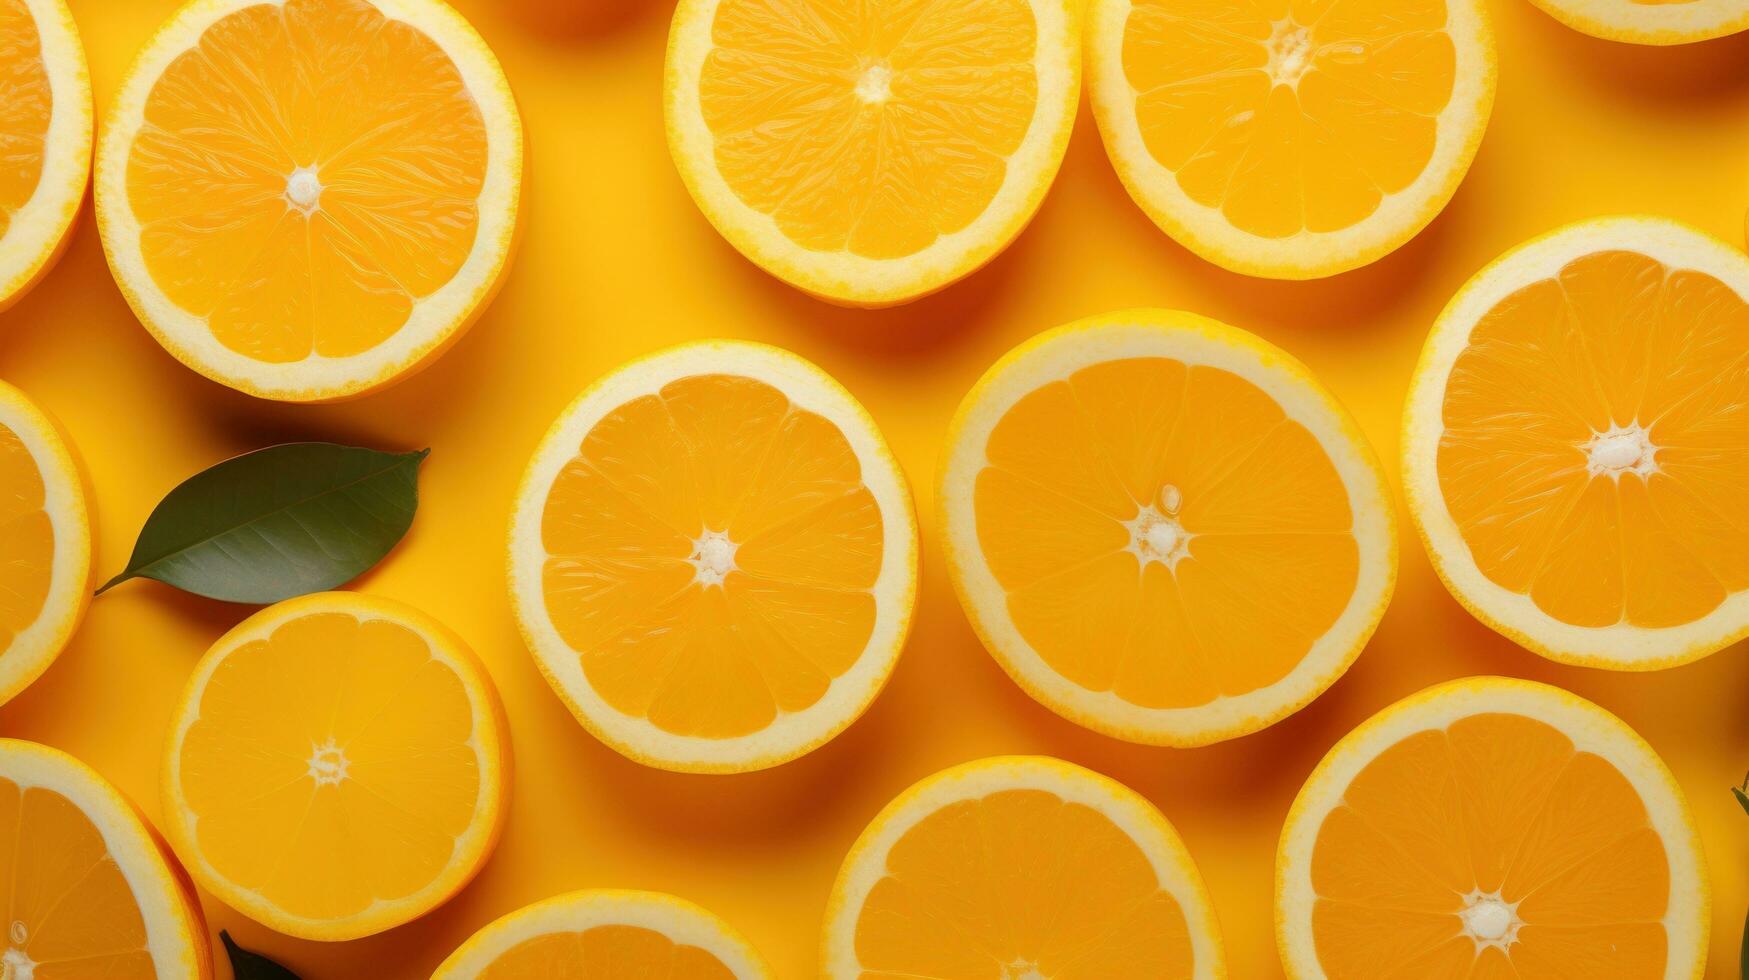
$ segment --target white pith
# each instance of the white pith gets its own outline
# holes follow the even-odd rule
[[[49,586],[42,610],[35,621],[15,635],[9,645],[0,650],[0,705],[37,680],[67,644],[85,608],[89,590],[92,546],[87,502],[78,464],[53,422],[20,391],[0,381],[0,425],[16,433],[38,467],[45,488],[45,509],[53,532],[54,544]]]
[[[106,118],[97,151],[94,192],[103,242],[111,267],[140,320],[174,356],[207,377],[265,398],[320,401],[374,390],[416,364],[470,323],[505,267],[516,224],[522,175],[523,134],[518,112],[499,63],[471,26],[457,12],[437,0],[368,0],[386,17],[407,23],[424,33],[450,58],[480,110],[487,138],[487,163],[477,203],[478,221],[473,247],[451,280],[426,296],[415,299],[407,320],[395,333],[371,349],[339,358],[313,354],[296,362],[270,363],[245,356],[221,344],[202,319],[177,306],[154,282],[140,247],[142,228],[132,209],[127,187],[127,157],[144,120],[145,107],[153,85],[176,58],[197,45],[204,31],[221,18],[259,3],[282,5],[286,0],[194,0],[165,25],[140,54]]]
[[[856,94],[861,101],[870,105],[879,105],[885,103],[891,96],[891,70],[885,63],[877,62],[867,66],[860,75],[855,90]]]
[[[1478,953],[1484,948],[1496,948],[1507,950],[1515,943],[1523,923],[1517,915],[1518,902],[1507,902],[1499,892],[1483,893],[1477,889],[1464,896],[1464,907],[1459,913],[1463,934],[1473,941]]]
[[[557,896],[507,914],[479,930],[438,967],[431,980],[475,980],[506,952],[529,940],[556,933],[574,933],[605,926],[630,926],[653,930],[677,944],[699,948],[714,956],[739,980],[769,980],[771,973],[759,954],[732,927],[707,910],[673,896],[651,892],[592,890]]]
[[[509,537],[512,602],[531,652],[552,685],[585,726],[620,752],[647,764],[686,770],[741,771],[785,762],[833,737],[864,711],[891,673],[909,628],[916,593],[918,540],[909,487],[877,427],[853,397],[820,369],[792,354],[759,344],[713,340],[682,346],[633,362],[596,382],[573,402],[548,431],[522,479]],[[586,434],[607,415],[631,399],[654,394],[672,381],[697,375],[726,373],[753,378],[779,389],[796,407],[819,415],[839,427],[861,466],[861,477],[882,512],[882,565],[871,590],[876,602],[875,622],[863,652],[848,670],[833,680],[820,700],[798,712],[782,712],[763,730],[734,738],[708,738],[667,732],[643,717],[622,713],[594,691],[577,654],[561,637],[546,608],[541,570],[548,555],[541,539],[541,520],[548,492],[562,469],[577,453]]]
[[[1700,845],[1679,785],[1655,753],[1637,734],[1604,709],[1558,688],[1534,682],[1496,677],[1476,677],[1435,685],[1379,712],[1337,743],[1311,774],[1293,804],[1283,830],[1276,866],[1276,931],[1289,980],[1327,980],[1316,953],[1311,921],[1317,896],[1311,878],[1313,852],[1319,830],[1332,811],[1342,803],[1350,782],[1384,750],[1419,732],[1444,729],[1460,719],[1483,713],[1517,714],[1547,723],[1573,740],[1576,751],[1596,754],[1620,771],[1646,806],[1650,825],[1660,837],[1669,860],[1670,892],[1669,908],[1662,922],[1668,938],[1666,980],[1698,980],[1705,966],[1709,897]],[[1465,922],[1454,915],[1454,932],[1464,933]]]
[[[1220,980],[1226,976],[1225,955],[1217,921],[1200,873],[1174,828],[1149,801],[1108,777],[1050,757],[1013,756],[983,759],[959,765],[923,779],[899,795],[872,820],[849,852],[833,887],[826,914],[822,980],[855,980],[864,969],[856,954],[856,926],[867,897],[887,871],[887,857],[894,845],[926,817],[950,804],[1015,789],[1039,790],[1098,811],[1138,844],[1156,873],[1160,887],[1183,911],[1193,952],[1194,980]],[[1034,965],[1024,961],[1012,965],[1032,970]]]
[[[313,166],[302,166],[294,170],[288,177],[285,195],[290,206],[307,215],[319,209],[320,195],[323,188],[317,168]]]
[[[1295,88],[1310,66],[1315,52],[1311,38],[1311,29],[1294,21],[1291,16],[1273,24],[1272,35],[1267,45],[1268,59],[1267,71],[1274,85],[1285,85]]]
[[[1414,236],[1443,208],[1474,155],[1491,110],[1495,86],[1492,32],[1478,0],[1447,0],[1447,31],[1455,45],[1454,86],[1449,102],[1439,116],[1434,149],[1425,168],[1409,186],[1384,196],[1373,213],[1347,228],[1331,231],[1302,230],[1286,237],[1269,238],[1233,226],[1218,206],[1204,205],[1181,190],[1175,173],[1165,168],[1147,148],[1136,111],[1137,90],[1123,70],[1124,32],[1137,0],[1090,0],[1087,13],[1089,94],[1103,140],[1124,185],[1143,210],[1171,236],[1206,259],[1232,271],[1269,277],[1304,279],[1330,275],[1371,262]],[[1291,39],[1298,25],[1283,21],[1269,45],[1271,60],[1267,68],[1279,84],[1296,84],[1304,64],[1292,72]]]
[[[348,591],[310,594],[272,605],[249,617],[213,644],[196,666],[174,714],[161,777],[165,834],[184,866],[203,887],[234,908],[280,932],[306,939],[336,941],[360,938],[408,921],[435,907],[483,866],[505,805],[504,738],[488,677],[454,634],[419,611],[392,601]],[[409,630],[428,643],[431,659],[455,673],[468,697],[473,725],[465,745],[475,753],[479,784],[474,812],[466,828],[455,839],[453,855],[440,876],[412,894],[390,899],[378,898],[359,912],[340,918],[326,919],[290,914],[261,893],[230,880],[207,860],[199,845],[199,821],[182,788],[182,746],[196,721],[209,682],[226,658],[248,646],[268,640],[283,624],[305,616],[332,613],[349,615],[363,622],[377,619]],[[313,740],[309,774],[315,791],[330,791],[350,775],[343,749],[325,737]]]
[[[82,205],[91,165],[93,113],[91,88],[86,57],[71,14],[63,0],[21,0],[35,21],[50,91],[50,117],[44,140],[44,161],[33,195],[10,216],[10,223],[0,241],[0,310],[7,308],[50,262]]]
[[[1645,478],[1659,472],[1656,460],[1657,447],[1653,443],[1647,430],[1636,422],[1624,426],[1616,424],[1604,432],[1595,432],[1590,440],[1579,447],[1587,454],[1587,472],[1594,477],[1605,476],[1618,481],[1625,474],[1631,474]]]
[[[715,138],[706,122],[698,92],[704,64],[714,46],[713,27],[721,0],[681,0],[675,12],[666,61],[665,116],[674,161],[693,197],[712,225],[742,253],[774,275],[806,291],[837,301],[875,306],[904,302],[942,287],[973,270],[1006,247],[1031,217],[1060,166],[1079,103],[1081,45],[1078,17],[1063,0],[1030,0],[1039,40],[1035,60],[1037,108],[1024,139],[1008,159],[1005,180],[984,211],[964,228],[941,236],[915,254],[894,258],[874,258],[845,251],[823,252],[801,247],[784,234],[773,217],[744,203],[715,166]],[[855,90],[866,105],[878,107],[890,91],[881,75],[864,70]]]
[[[206,931],[182,892],[182,886],[134,806],[92,769],[58,750],[27,741],[0,739],[0,776],[24,788],[39,787],[62,795],[93,823],[133,895],[145,927],[147,949],[158,977],[200,978]],[[15,924],[7,924],[7,940],[14,940]],[[25,924],[27,934],[33,924]]]
[[[1555,276],[1572,260],[1598,251],[1621,250],[1640,253],[1673,269],[1690,269],[1713,276],[1749,303],[1749,259],[1736,249],[1685,226],[1662,218],[1612,217],[1571,224],[1510,250],[1469,280],[1434,323],[1417,367],[1405,407],[1402,446],[1405,495],[1437,571],[1463,603],[1487,625],[1537,652],[1554,659],[1616,669],[1656,669],[1697,659],[1749,634],[1749,591],[1734,593],[1707,615],[1681,626],[1650,628],[1623,623],[1602,627],[1577,626],[1557,620],[1537,607],[1529,596],[1507,590],[1482,574],[1447,508],[1437,473],[1437,448],[1444,429],[1443,408],[1450,373],[1480,318],[1520,288]],[[1639,440],[1647,455],[1624,471],[1656,472],[1655,428],[1648,432],[1635,423],[1594,435]],[[1591,464],[1590,443],[1575,447]],[[1621,479],[1621,471],[1598,475]]]
[[[1576,30],[1598,37],[1641,44],[1664,45],[1694,42],[1737,32],[1749,27],[1749,4],[1741,0],[1688,0],[1678,3],[1646,3],[1633,0],[1532,0],[1544,11]]]
[[[688,561],[696,568],[695,583],[705,587],[722,587],[726,577],[737,568],[735,561],[738,544],[732,541],[726,532],[707,529],[694,543],[694,550]]]
[[[1196,315],[1174,311],[1136,310],[1105,315],[1045,333],[997,362],[968,397],[956,417],[942,471],[939,497],[947,552],[967,612],[996,659],[1044,704],[1073,721],[1124,739],[1174,745],[1202,744],[1261,729],[1316,696],[1344,672],[1375,627],[1394,587],[1396,536],[1393,511],[1380,467],[1352,418],[1288,355],[1249,335]],[[1228,371],[1257,386],[1310,432],[1330,458],[1348,495],[1359,559],[1354,595],[1332,626],[1285,677],[1268,686],[1188,708],[1148,708],[1129,702],[1108,691],[1091,691],[1067,679],[1047,663],[1018,630],[1007,607],[1006,592],[990,568],[978,542],[974,491],[977,474],[989,464],[984,450],[997,423],[1024,395],[1094,364],[1131,357],[1164,357]],[[1194,540],[1180,538],[1164,562],[1171,568],[1188,556],[1194,562]],[[1166,487],[1151,508],[1163,519],[1168,496],[1183,501],[1176,487]],[[1162,522],[1143,511],[1133,522],[1135,531],[1150,530]],[[1138,560],[1152,560],[1142,540],[1134,544]]]

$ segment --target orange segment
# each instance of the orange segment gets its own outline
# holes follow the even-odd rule
[[[502,813],[504,782],[501,723],[487,680],[459,643],[421,615],[382,601],[334,592],[272,606],[216,644],[196,673],[171,740],[166,776],[171,836],[200,880],[227,900],[281,930],[317,939],[370,934],[424,912],[455,890],[482,864]]]
[[[65,0],[0,0],[0,311],[10,306],[46,274],[64,249],[87,187],[93,130],[89,75],[80,39]]]
[[[1656,759],[1616,720],[1560,691],[1520,682],[1480,679],[1452,683],[1387,710],[1340,745],[1308,783],[1284,836],[1284,861],[1308,852],[1306,863],[1284,864],[1291,914],[1283,919],[1294,949],[1315,956],[1317,971],[1290,954],[1290,975],[1355,978],[1414,976],[1464,978],[1535,976],[1555,979],[1688,977],[1669,957],[1671,944],[1691,942],[1701,910],[1689,892],[1698,886],[1691,837],[1669,838],[1687,822]],[[1607,727],[1617,738],[1601,738],[1583,722]]]
[[[1036,209],[1060,162],[1074,111],[1079,57],[1076,15],[1059,0],[872,0],[689,0],[677,9],[668,60],[668,122],[671,151],[694,197],[723,234],[752,259],[793,284],[827,298],[863,306],[903,302],[964,276],[1003,248]]]
[[[1285,376],[1249,360],[1256,341],[1180,314],[1136,310],[1065,328],[1018,350],[991,370],[960,411],[977,425],[957,432],[944,481],[961,587],[993,652],[1041,699],[1071,717],[1127,738],[1171,741],[1224,737],[1228,724],[1258,725],[1306,693],[1303,664],[1321,659],[1357,602],[1377,601],[1369,568],[1390,559],[1371,527],[1385,512],[1373,463],[1334,432],[1341,418],[1304,407],[1326,399],[1304,375]],[[1206,353],[1205,343],[1238,355],[1232,361]]]
[[[1191,0],[1098,0],[1091,9],[1090,71],[1095,89],[1095,109],[1115,163],[1131,192],[1167,231],[1214,262],[1251,274],[1298,278],[1325,275],[1371,261],[1412,235],[1437,212],[1462,176],[1488,115],[1493,55],[1480,12],[1472,0],[1270,0],[1241,4]]]
[[[929,778],[904,794],[875,819],[844,863],[828,915],[825,976],[838,980],[929,976],[992,980],[1031,976],[1084,980],[1113,977],[1204,978],[1222,975],[1221,955],[1198,877],[1171,828],[1144,800],[1104,778],[1050,759],[990,759],[964,765]]]
[[[0,94],[0,158],[5,162],[0,168],[0,241],[4,241],[14,213],[24,206],[37,191],[43,170],[45,146],[52,109],[52,91],[36,21],[30,6],[22,0],[0,0]]]
[[[1424,365],[1422,375],[1443,374],[1443,394],[1431,388],[1410,409],[1420,439],[1411,446],[1416,485],[1431,474],[1440,506],[1435,547],[1447,551],[1446,527],[1464,550],[1452,556],[1481,580],[1465,594],[1501,596],[1484,606],[1484,613],[1525,634],[1533,645],[1563,657],[1596,656],[1612,633],[1654,646],[1673,643],[1705,623],[1749,625],[1737,597],[1749,588],[1749,524],[1736,515],[1749,488],[1749,447],[1742,406],[1749,401],[1749,264],[1676,227],[1677,244],[1661,256],[1631,244],[1630,229],[1673,225],[1626,220],[1577,226],[1503,260],[1476,280],[1488,293],[1457,319],[1442,319],[1440,363]],[[1623,663],[1658,659],[1656,649],[1611,658]],[[1718,267],[1689,267],[1701,252],[1727,260]],[[1530,273],[1528,254],[1539,252],[1541,273]]]
[[[9,649],[19,634],[39,620],[49,593],[55,549],[53,524],[46,510],[46,494],[41,468],[15,430],[0,424],[0,657]]]
[[[859,710],[847,690],[897,652],[891,621],[902,605],[909,614],[908,557],[893,550],[910,532],[909,507],[899,477],[859,409],[812,367],[780,353],[747,345],[719,345],[716,358],[705,346],[679,349],[613,375],[570,410],[543,447],[521,505],[527,525],[526,584],[537,652],[563,688],[568,678],[585,691],[570,694],[588,724],[620,724],[653,744],[636,749],[674,765],[689,753],[741,754],[797,724],[842,726]],[[812,386],[830,394],[824,401],[809,397]]]

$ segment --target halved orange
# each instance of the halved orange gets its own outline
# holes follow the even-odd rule
[[[1048,757],[998,757],[966,763],[924,779],[900,795],[871,822],[847,857],[828,901],[821,976],[830,980],[895,980],[904,976],[985,980],[1114,980],[1120,978],[1211,980],[1227,976],[1220,933],[1200,875],[1174,829],[1146,799],[1099,774]]]
[[[179,11],[144,48],[122,85],[104,125],[95,168],[98,224],[115,278],[141,321],[174,356],[210,378],[260,397],[299,401],[329,401],[377,390],[417,370],[455,342],[495,291],[508,260],[518,218],[523,130],[498,61],[471,27],[441,0],[194,0]]]
[[[374,934],[422,916],[460,890],[486,862],[505,821],[511,762],[506,720],[489,677],[462,640],[433,619],[400,603],[351,593],[321,593],[277,603],[248,618],[214,644],[196,666],[173,720],[162,774],[166,833],[197,882],[231,906],[277,931],[305,939],[344,940]]]
[[[55,749],[26,741],[0,738],[0,839],[9,843],[0,850],[0,973],[8,980],[182,980],[209,980],[214,975],[204,922],[191,884],[136,808],[90,767]]]
[[[949,431],[937,494],[950,572],[963,605],[987,648],[1024,689],[1063,717],[1122,739],[1193,746],[1259,730],[1311,701],[1347,669],[1375,628],[1392,592],[1396,570],[1396,525],[1381,467],[1355,422],[1302,364],[1257,337],[1190,313],[1135,309],[1096,317],[1041,334],[1000,359],[966,396]]]
[[[1495,52],[1486,14],[1477,0],[1090,0],[1088,66],[1093,108],[1113,164],[1130,194],[1164,231],[1206,259],[1236,272],[1299,280],[1330,275],[1372,262],[1410,239],[1434,218],[1454,193],[1475,154],[1490,114],[1495,87]]]
[[[0,158],[5,162],[0,168],[0,310],[6,309],[46,274],[64,249],[84,197],[90,173],[93,121],[92,98],[86,59],[73,18],[64,0],[0,0]]]
[[[68,643],[90,599],[91,531],[82,471],[58,425],[17,389],[0,381],[0,704],[12,698],[43,673]]]
[[[686,771],[742,771],[776,765],[812,750],[848,726],[874,700],[896,663],[910,624],[916,594],[918,541],[910,489],[876,425],[851,395],[817,367],[783,350],[742,342],[704,342],[679,347],[624,366],[585,391],[550,428],[524,478],[510,535],[513,605],[538,665],[581,722],[610,746],[644,764]]]
[[[1626,217],[1581,222],[1514,248],[1470,280],[1435,323],[1415,375],[1404,420],[1404,478],[1410,509],[1438,572],[1461,603],[1491,627],[1546,657],[1585,666],[1644,670],[1692,661],[1749,634],[1749,413],[1749,260],[1738,249],[1668,220]]]
[[[675,12],[667,59],[665,97],[669,147],[683,179],[708,220],[749,259],[798,288],[834,302],[879,307],[915,299],[973,272],[1007,246],[1036,212],[1062,161],[1079,102],[1080,16],[1077,3],[1058,0],[682,0]]]
[[[1307,780],[1285,823],[1277,865],[1277,928],[1284,964],[1291,980],[1430,978],[1445,980],[1698,980],[1704,970],[1710,901],[1696,832],[1677,783],[1650,747],[1622,722],[1602,709],[1558,688],[1520,680],[1480,677],[1435,686],[1383,710],[1337,744]]]
[[[770,971],[755,950],[734,930],[707,910],[669,895],[638,891],[594,890],[559,896],[511,912],[477,932],[440,965],[432,980],[634,980],[769,980]]]
[[[1590,35],[1611,40],[1650,45],[1684,44],[1732,34],[1749,28],[1749,5],[1740,0],[1533,0],[1536,5],[1570,27]]]

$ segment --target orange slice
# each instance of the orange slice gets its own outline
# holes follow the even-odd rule
[[[0,738],[0,839],[10,843],[0,853],[0,920],[6,924],[0,939],[0,974],[11,980],[183,980],[210,980],[214,975],[203,920],[192,887],[138,811],[96,772],[63,752],[31,742]]]
[[[669,147],[683,179],[708,220],[749,259],[798,288],[834,302],[877,307],[909,301],[969,275],[1005,248],[1037,210],[1063,159],[1079,101],[1080,16],[1067,0],[872,0],[682,0],[676,11],[668,50],[665,96]]]
[[[432,980],[529,980],[536,977],[569,980],[624,980],[659,977],[668,980],[768,980],[770,972],[753,948],[727,924],[702,908],[669,895],[648,892],[597,890],[563,895],[514,911],[481,929],[450,956],[437,970]]]
[[[522,166],[522,127],[504,75],[487,46],[461,17],[438,0],[195,0],[180,10],[145,48],[123,83],[105,123],[96,164],[96,204],[100,231],[117,281],[141,321],[172,354],[209,378],[261,397],[298,401],[334,400],[377,390],[417,370],[455,342],[494,292],[508,259],[517,218]]]
[[[1442,210],[1467,171],[1485,129],[1495,90],[1495,55],[1489,24],[1477,0],[1101,0],[1090,0],[1088,68],[1093,108],[1110,157],[1130,194],[1165,232],[1207,260],[1240,273],[1293,280],[1326,276],[1370,263],[1412,238]]]
[[[1120,977],[1212,980],[1226,976],[1221,938],[1201,877],[1174,829],[1146,799],[1104,776],[1048,757],[1002,757],[969,762],[934,775],[907,789],[871,822],[845,860],[828,903],[821,975],[829,980],[884,980],[902,977],[977,978],[992,980],[1109,980]]]
[[[1292,356],[1242,331],[1187,313],[1139,309],[1092,318],[1041,335],[1012,351],[988,371],[963,402],[948,434],[938,491],[949,569],[962,603],[987,648],[1022,687],[1052,710],[1085,726],[1134,742],[1201,745],[1261,729],[1309,702],[1345,671],[1369,638],[1389,600],[1396,574],[1396,530],[1382,469],[1352,418]]]
[[[917,584],[917,528],[908,484],[874,422],[853,398],[820,369],[785,351],[745,342],[706,342],[679,347],[623,367],[586,390],[549,429],[522,483],[510,543],[513,603],[536,662],[582,723],[613,748],[644,764],[685,771],[742,771],[772,766],[811,751],[845,728],[869,706],[894,667],[910,625]]]
[[[12,698],[43,673],[68,643],[87,606],[90,595],[91,533],[82,472],[57,424],[15,388],[0,381],[0,704]]]
[[[1590,35],[1611,40],[1650,45],[1669,45],[1690,43],[1739,32],[1749,27],[1749,5],[1740,0],[1532,0],[1542,9],[1570,27]]]
[[[0,153],[6,164],[0,168],[0,311],[16,301],[47,273],[64,249],[84,196],[90,172],[93,121],[91,88],[85,55],[71,14],[63,0],[0,0]]]
[[[1705,968],[1709,897],[1696,834],[1679,788],[1653,750],[1619,719],[1572,694],[1543,684],[1483,676],[1436,686],[1385,709],[1338,743],[1308,779],[1285,822],[1277,867],[1277,927],[1284,965],[1291,980],[1426,978],[1449,980],[1698,980]]]
[[[1749,262],[1739,250],[1661,218],[1613,218],[1576,224],[1514,249],[1480,272],[1458,293],[1434,326],[1415,376],[1404,420],[1404,473],[1409,506],[1437,570],[1459,601],[1490,626],[1542,655],[1564,662],[1620,669],[1651,669],[1692,661],[1749,634],[1749,465]]]
[[[280,602],[250,617],[216,642],[196,666],[173,721],[162,776],[167,835],[200,885],[236,909],[277,931],[305,939],[342,940],[370,935],[410,921],[443,903],[474,877],[494,847],[504,819],[510,776],[510,748],[501,706],[488,676],[461,639],[429,617],[399,603],[350,593],[322,593]]]

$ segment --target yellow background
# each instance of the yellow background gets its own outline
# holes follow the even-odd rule
[[[1385,459],[1395,459],[1400,402],[1427,328],[1448,297],[1476,269],[1514,243],[1573,219],[1628,210],[1670,215],[1740,243],[1749,188],[1749,35],[1664,51],[1619,45],[1574,34],[1522,0],[1486,0],[1497,29],[1501,80],[1492,124],[1471,173],[1444,214],[1414,241],[1371,267],[1318,283],[1272,283],[1225,274],[1169,241],[1128,199],[1108,165],[1085,105],[1061,175],[1032,226],[990,267],[936,297],[882,313],[839,310],[792,291],[741,259],[695,211],[666,154],[659,93],[670,4],[656,0],[474,0],[460,4],[501,57],[524,113],[530,152],[522,245],[501,295],[468,336],[430,370],[379,396],[316,409],[258,402],[203,380],[166,355],[136,322],[110,280],[88,211],[62,264],[0,323],[0,373],[61,417],[81,450],[96,489],[98,573],[119,570],[150,507],[180,479],[228,455],[285,440],[323,438],[394,448],[431,447],[418,519],[408,541],[357,588],[407,601],[448,620],[488,663],[510,713],[517,767],[511,817],[498,853],[471,887],[422,921],[364,941],[328,946],[278,937],[208,898],[208,920],[316,980],[423,977],[470,932],[514,907],[567,890],[606,885],[670,891],[712,908],[743,931],[786,979],[813,975],[820,912],[840,859],[868,818],[910,782],[953,763],[996,753],[1047,753],[1098,769],[1145,793],[1178,827],[1204,872],[1224,927],[1234,978],[1280,977],[1270,924],[1273,851],[1280,823],[1303,778],[1333,740],[1379,708],[1434,681],[1485,672],[1552,680],[1618,712],[1660,750],[1689,794],[1710,860],[1715,907],[1710,978],[1734,976],[1735,949],[1749,895],[1749,820],[1727,791],[1749,766],[1749,651],[1738,648],[1663,674],[1619,675],[1552,665],[1477,626],[1435,580],[1414,534],[1405,534],[1398,594],[1376,637],[1347,677],[1308,709],[1259,735],[1188,752],[1128,745],[1077,728],[1031,702],[978,646],[944,579],[931,488],[942,429],[962,394],[999,354],[1039,330],[1093,313],[1135,305],[1182,306],[1254,331],[1302,357],[1354,412]],[[503,547],[512,494],[526,459],[549,423],[580,387],[629,358],[691,338],[747,337],[788,347],[830,370],[871,409],[912,479],[923,517],[925,579],[914,634],[889,688],[862,720],[819,752],[770,772],[736,777],[679,776],[636,766],[590,738],[543,682],[518,638],[506,599]],[[156,583],[132,583],[96,601],[74,644],[35,686],[0,711],[0,734],[43,741],[79,755],[157,816],[159,751],[171,708],[198,654],[249,610],[184,596]],[[102,115],[134,51],[174,9],[176,0],[75,0]]]

